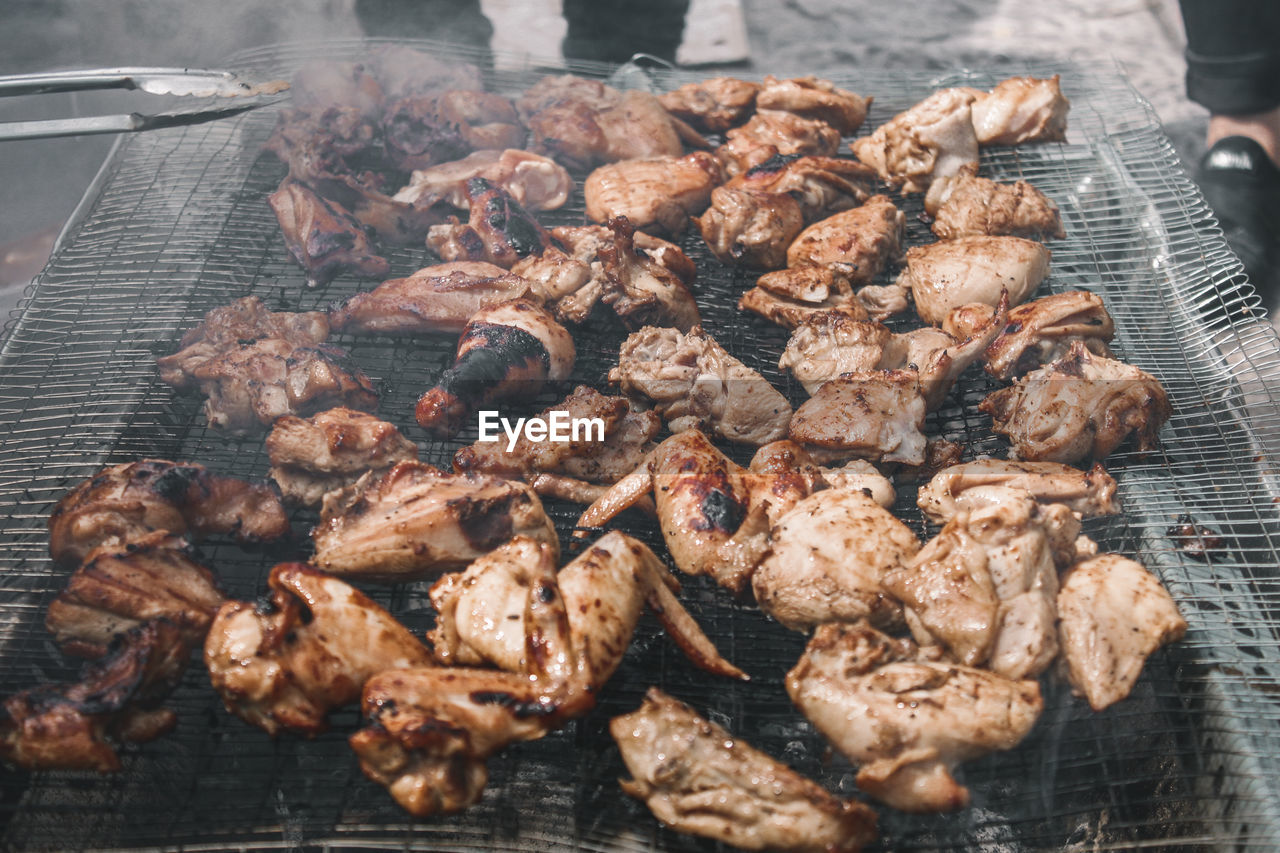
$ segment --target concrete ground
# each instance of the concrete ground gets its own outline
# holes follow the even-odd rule
[[[891,4],[862,0],[689,0],[692,20],[674,56],[687,63],[711,62],[752,71],[857,67],[914,68],[984,67],[1004,61],[1069,59],[1085,63],[1118,63],[1156,110],[1185,163],[1192,165],[1202,152],[1207,113],[1183,96],[1183,35],[1176,0],[898,0]],[[445,0],[282,0],[272,4],[243,0],[210,4],[189,0],[120,0],[106,5],[79,0],[6,0],[0,39],[0,75],[63,68],[137,65],[216,66],[237,49],[273,42],[360,35],[364,31],[356,4],[418,4],[418,29],[400,27],[392,31],[461,39],[484,37],[487,17],[495,48],[556,57],[568,30],[558,11],[567,0],[480,0],[482,18],[457,11],[467,4]],[[112,143],[108,137],[0,143],[0,319],[7,315],[29,278],[43,265],[54,237],[85,190]],[[146,108],[136,95],[99,93],[0,99],[0,122]],[[633,25],[621,34],[588,34],[586,46],[626,56],[644,33]],[[620,15],[640,4],[612,0]],[[611,0],[590,0],[598,8]]]

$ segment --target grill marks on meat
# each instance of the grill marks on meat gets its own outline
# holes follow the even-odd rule
[[[575,362],[575,350],[571,336],[549,313],[535,302],[521,299],[499,304],[476,312],[466,325],[458,344],[454,364],[444,371],[436,385],[421,396],[415,409],[418,423],[438,436],[447,437],[456,433],[470,414],[482,405],[498,400],[527,398],[536,395],[547,382],[561,382],[568,378]]]
[[[102,659],[86,665],[77,682],[43,685],[12,695],[0,704],[0,758],[29,770],[95,770],[104,774],[122,769],[114,742],[146,742],[167,733],[176,723],[176,714],[159,706],[180,680],[192,651],[180,628],[162,619],[144,623],[119,636]]]
[[[341,577],[355,577],[384,582],[399,582],[427,577],[462,566],[519,534],[545,542],[558,543],[557,535],[536,494],[527,485],[482,474],[449,474],[422,462],[400,462],[384,474],[367,474],[351,486],[325,495],[319,522],[312,534],[315,546],[314,565]]]
[[[875,812],[854,800],[840,800],[818,785],[695,713],[690,707],[651,687],[638,710],[612,719],[609,729],[633,778],[619,782],[624,792],[644,802],[662,823],[675,829],[724,842],[739,849],[789,851],[793,853],[851,853],[876,840]]]
[[[936,660],[907,640],[895,640],[866,625],[830,623],[817,628],[798,664],[786,675],[786,690],[797,707],[842,754],[860,767],[855,780],[863,791],[893,807],[908,812],[952,811],[968,804],[970,792],[951,775],[957,764],[997,750],[1013,749],[1031,730],[1044,707],[1038,684],[1035,680],[1013,680],[988,671]]]
[[[686,229],[690,216],[701,213],[708,206],[713,188],[723,182],[722,170],[718,160],[708,152],[696,151],[686,155],[637,158],[610,163],[593,170],[584,183],[583,190],[587,217],[599,224],[624,215],[635,229],[670,235],[680,234]]]
[[[110,467],[78,485],[58,502],[49,518],[50,555],[62,565],[78,565],[98,546],[124,547],[157,530],[199,538],[213,534],[232,535],[239,541],[249,543],[274,541],[288,535],[290,525],[275,488],[209,472],[199,464],[150,459]]]
[[[278,419],[266,440],[266,447],[271,466],[271,476],[287,500],[303,506],[318,506],[327,492],[350,485],[366,472],[383,472],[399,461],[417,461],[419,452],[417,446],[403,436],[395,426],[364,413],[340,407],[322,412],[309,419],[287,416]]]
[[[204,659],[213,686],[230,712],[274,735],[284,730],[312,736],[326,729],[328,712],[357,701],[365,681],[381,672],[430,665],[431,654],[413,634],[367,596],[337,579],[297,562],[276,565],[269,576],[270,597],[257,602],[229,601],[217,612],[204,646]]]
[[[283,233],[286,247],[293,258],[307,273],[307,286],[313,287],[323,286],[342,273],[351,272],[363,278],[382,278],[390,271],[389,262],[375,250],[362,224],[348,211],[295,180],[287,179],[267,198]]]
[[[509,269],[522,258],[540,254],[554,242],[550,233],[507,192],[484,178],[476,177],[467,181],[466,190],[469,201],[469,219],[467,225],[459,224],[455,217],[451,223],[431,226],[426,244],[446,261],[483,261]]]

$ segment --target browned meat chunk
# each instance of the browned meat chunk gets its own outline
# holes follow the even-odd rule
[[[383,138],[387,157],[391,165],[404,171],[427,168],[436,164],[456,160],[476,150],[519,148],[525,143],[525,133],[511,101],[500,95],[478,91],[455,91],[409,96],[390,104],[382,120]]]
[[[567,170],[549,158],[519,149],[486,149],[473,152],[460,160],[443,163],[413,172],[408,185],[394,195],[396,201],[422,206],[444,203],[460,208],[468,208],[470,204],[466,189],[469,180],[479,177],[504,190],[519,204],[529,210],[555,210],[565,205],[573,189],[573,181]]]
[[[924,192],[933,180],[954,175],[966,168],[976,168],[979,161],[979,149],[970,109],[976,93],[969,89],[949,88],[940,90],[878,127],[871,135],[857,139],[850,145],[858,159],[875,169],[883,180],[901,188],[905,193]]]
[[[919,316],[926,322],[940,327],[954,308],[972,303],[982,303],[995,307],[1006,291],[1009,307],[1021,304],[1037,289],[1048,273],[1051,253],[1040,243],[1022,238],[1005,236],[975,236],[913,247],[906,252],[907,267],[899,277],[898,284],[911,290]]]
[[[721,133],[746,121],[755,108],[755,100],[761,84],[735,78],[721,76],[683,85],[672,91],[658,96],[659,101],[668,112],[702,131],[713,133]]]
[[[835,214],[808,227],[792,242],[787,252],[788,266],[794,268],[813,266],[831,267],[856,285],[870,284],[890,263],[902,254],[905,238],[905,216],[887,196],[878,195],[870,198],[860,206]]]
[[[807,225],[830,214],[856,206],[872,196],[877,175],[874,170],[854,160],[824,156],[791,154],[775,156],[752,168],[733,177],[726,185],[730,188],[789,194],[800,204]]]
[[[307,284],[312,287],[324,285],[340,274],[351,272],[363,278],[378,278],[386,275],[390,268],[389,262],[375,251],[360,222],[346,209],[337,203],[319,195],[303,184],[287,178],[268,201],[279,222],[289,253],[307,273]]]
[[[716,149],[716,154],[723,164],[727,175],[736,176],[764,163],[779,155],[811,155],[832,156],[838,151],[841,137],[839,131],[826,122],[778,110],[760,110],[747,123],[726,132],[726,142]]]
[[[872,461],[899,462],[909,465],[921,465],[925,460],[926,440],[922,430],[927,409],[917,373],[911,369],[847,374],[827,381],[797,410],[791,419],[788,434],[792,440],[837,458],[857,457]]]
[[[925,198],[925,211],[933,217],[932,231],[940,240],[951,240],[959,237],[985,235],[997,236],[1004,235],[1037,239],[1066,237],[1058,207],[1033,185],[1025,181],[1004,184],[963,171],[953,176],[933,181]]]
[[[637,230],[673,235],[684,232],[690,216],[701,213],[709,204],[712,189],[724,180],[719,161],[709,152],[696,151],[681,157],[666,156],[629,159],[600,166],[587,177],[583,189],[587,216],[599,224],[619,216],[625,216]]]
[[[1016,145],[1028,142],[1044,142],[1065,140],[1069,102],[1062,94],[1058,74],[1050,78],[1012,77],[1001,82],[989,92],[977,94],[972,106],[972,119],[978,141],[983,145]]]
[[[426,244],[446,261],[485,261],[509,270],[521,258],[539,254],[553,243],[552,237],[541,224],[508,193],[485,179],[477,177],[467,181],[467,194],[470,201],[468,223],[463,225],[454,218],[448,223],[431,226]]]
[[[804,228],[803,212],[799,203],[789,194],[722,187],[717,187],[711,194],[711,206],[696,222],[708,247],[722,263],[775,270],[786,265],[788,247]]]
[[[811,119],[823,121],[835,128],[842,136],[852,135],[864,122],[872,99],[835,87],[830,81],[812,76],[788,79],[780,79],[768,74],[756,98],[756,106],[762,110],[780,110]]]
[[[1024,491],[1038,502],[1063,504],[1077,514],[1088,517],[1115,514],[1121,510],[1115,500],[1116,481],[1098,462],[1087,472],[1054,462],[1028,462],[1012,460],[982,459],[942,469],[918,491],[917,504],[928,518],[938,524],[944,524],[962,509],[978,509],[994,499],[988,488],[994,486]]]
[[[848,314],[853,320],[864,321],[869,318],[868,311],[846,276],[829,267],[802,267],[775,271],[761,276],[754,287],[746,291],[739,300],[739,308],[756,313],[786,328],[794,329],[808,317],[817,312],[835,310]],[[901,311],[907,307],[905,296],[901,302]]]

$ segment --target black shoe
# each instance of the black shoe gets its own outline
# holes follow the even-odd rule
[[[1230,247],[1241,260],[1250,280],[1258,291],[1268,312],[1276,309],[1280,300],[1280,170],[1256,141],[1242,135],[1222,138],[1205,154],[1200,163],[1198,182],[1207,201],[1217,217]]]

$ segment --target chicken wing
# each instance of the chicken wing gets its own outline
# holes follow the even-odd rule
[[[875,812],[854,800],[839,800],[818,785],[695,713],[690,707],[651,687],[639,710],[610,720],[610,732],[633,779],[620,781],[623,792],[644,802],[662,823],[674,829],[721,841],[738,849],[784,851],[795,853],[853,853],[876,839]]]
[[[1084,694],[1094,711],[1100,711],[1128,696],[1147,658],[1160,646],[1182,639],[1188,626],[1171,597],[1157,579],[1138,562],[1115,554],[1102,554],[1079,563],[1063,575],[1057,602],[1061,643],[1070,681],[1077,692]]]
[[[827,266],[834,269],[856,285],[870,284],[890,263],[901,256],[905,239],[905,216],[886,195],[875,195],[859,206],[833,215],[809,226],[793,241],[787,251],[787,267]]]
[[[721,133],[746,121],[755,109],[756,96],[762,86],[758,83],[725,76],[719,76],[683,85],[676,89],[658,96],[658,100],[667,111],[701,131],[712,133]]]
[[[1010,236],[979,236],[968,237],[909,248],[906,253],[907,266],[898,279],[898,284],[911,291],[918,315],[927,323],[940,327],[954,308],[971,303],[982,303],[995,307],[1006,291],[1009,307],[1021,304],[1037,289],[1048,273],[1051,252],[1038,242]]]
[[[796,666],[787,674],[786,689],[793,702],[826,738],[851,761],[859,765],[857,785],[872,796],[905,812],[951,811],[968,805],[969,791],[951,775],[957,763],[1018,745],[1034,726],[1044,706],[1037,681],[1013,680],[988,671],[929,659],[911,641],[893,639],[868,626],[831,623],[819,627]]]
[[[397,201],[423,207],[443,203],[459,208],[469,208],[470,202],[466,189],[469,180],[479,177],[502,189],[524,208],[532,211],[555,210],[564,206],[573,190],[573,181],[567,170],[549,158],[525,150],[508,148],[475,151],[461,159],[413,171],[408,184],[392,197]]]
[[[539,254],[553,243],[553,238],[539,222],[505,190],[482,177],[475,177],[466,182],[466,191],[469,202],[469,218],[466,224],[459,223],[455,217],[443,224],[430,226],[427,236],[427,245],[445,261],[484,261],[508,270],[522,258]]]
[[[320,520],[312,534],[316,550],[312,562],[321,569],[343,577],[357,577],[374,581],[397,582],[425,577],[458,568],[519,534],[556,544],[558,537],[536,494],[527,485],[482,474],[450,474],[420,462],[400,462],[384,474],[366,474],[352,486],[327,494],[321,509]]]
[[[310,736],[326,730],[328,713],[358,700],[365,681],[379,672],[431,665],[431,653],[412,633],[367,596],[343,582],[298,562],[276,564],[269,577],[270,597],[253,602],[229,601],[218,611],[204,644],[204,659],[213,686],[231,713],[275,736],[283,730]]]
[[[756,108],[763,110],[782,110],[802,117],[826,122],[844,136],[852,135],[864,122],[872,99],[838,88],[830,81],[813,76],[785,79],[767,75],[756,97]]]
[[[1021,180],[1006,185],[978,176],[971,170],[963,170],[955,175],[933,181],[930,185],[924,201],[925,211],[934,218],[930,229],[941,241],[980,235],[1021,237],[1033,239],[1062,238],[1066,236],[1058,206],[1031,184]]]
[[[1028,462],[1012,460],[982,459],[945,468],[918,491],[917,504],[928,519],[938,524],[945,524],[960,511],[979,509],[993,497],[984,487],[995,486],[1023,491],[1042,504],[1063,504],[1079,515],[1089,517],[1116,514],[1120,509],[1115,499],[1117,482],[1098,462],[1087,472],[1056,462]]]
[[[972,105],[972,119],[978,141],[982,145],[1016,145],[1028,142],[1048,142],[1065,140],[1069,102],[1061,92],[1059,74],[1049,78],[1011,77],[1001,82],[989,92],[977,92]]]
[[[877,128],[871,135],[855,139],[850,146],[860,161],[875,169],[882,179],[907,193],[924,192],[933,180],[957,174],[963,169],[977,166],[979,161],[978,139],[975,133],[971,109],[975,96],[971,89],[950,88],[939,90]]]
[[[614,162],[598,167],[586,179],[583,189],[586,213],[591,220],[602,224],[615,217],[625,216],[637,230],[673,235],[683,233],[691,217],[700,213],[709,205],[712,189],[724,181],[719,160],[707,151],[696,151],[680,157],[669,156],[637,158]]]
[[[674,329],[648,326],[630,335],[621,345],[618,366],[610,371],[608,379],[626,394],[650,401],[674,433],[695,428],[715,433],[734,443],[761,445],[784,437],[791,414],[790,404],[767,380],[732,356],[698,326],[686,334]]]
[[[779,155],[810,155],[833,156],[838,150],[841,138],[840,132],[825,121],[807,118],[782,110],[760,110],[743,125],[727,131],[724,143],[714,151],[722,163],[727,176],[734,177],[764,163]]]

